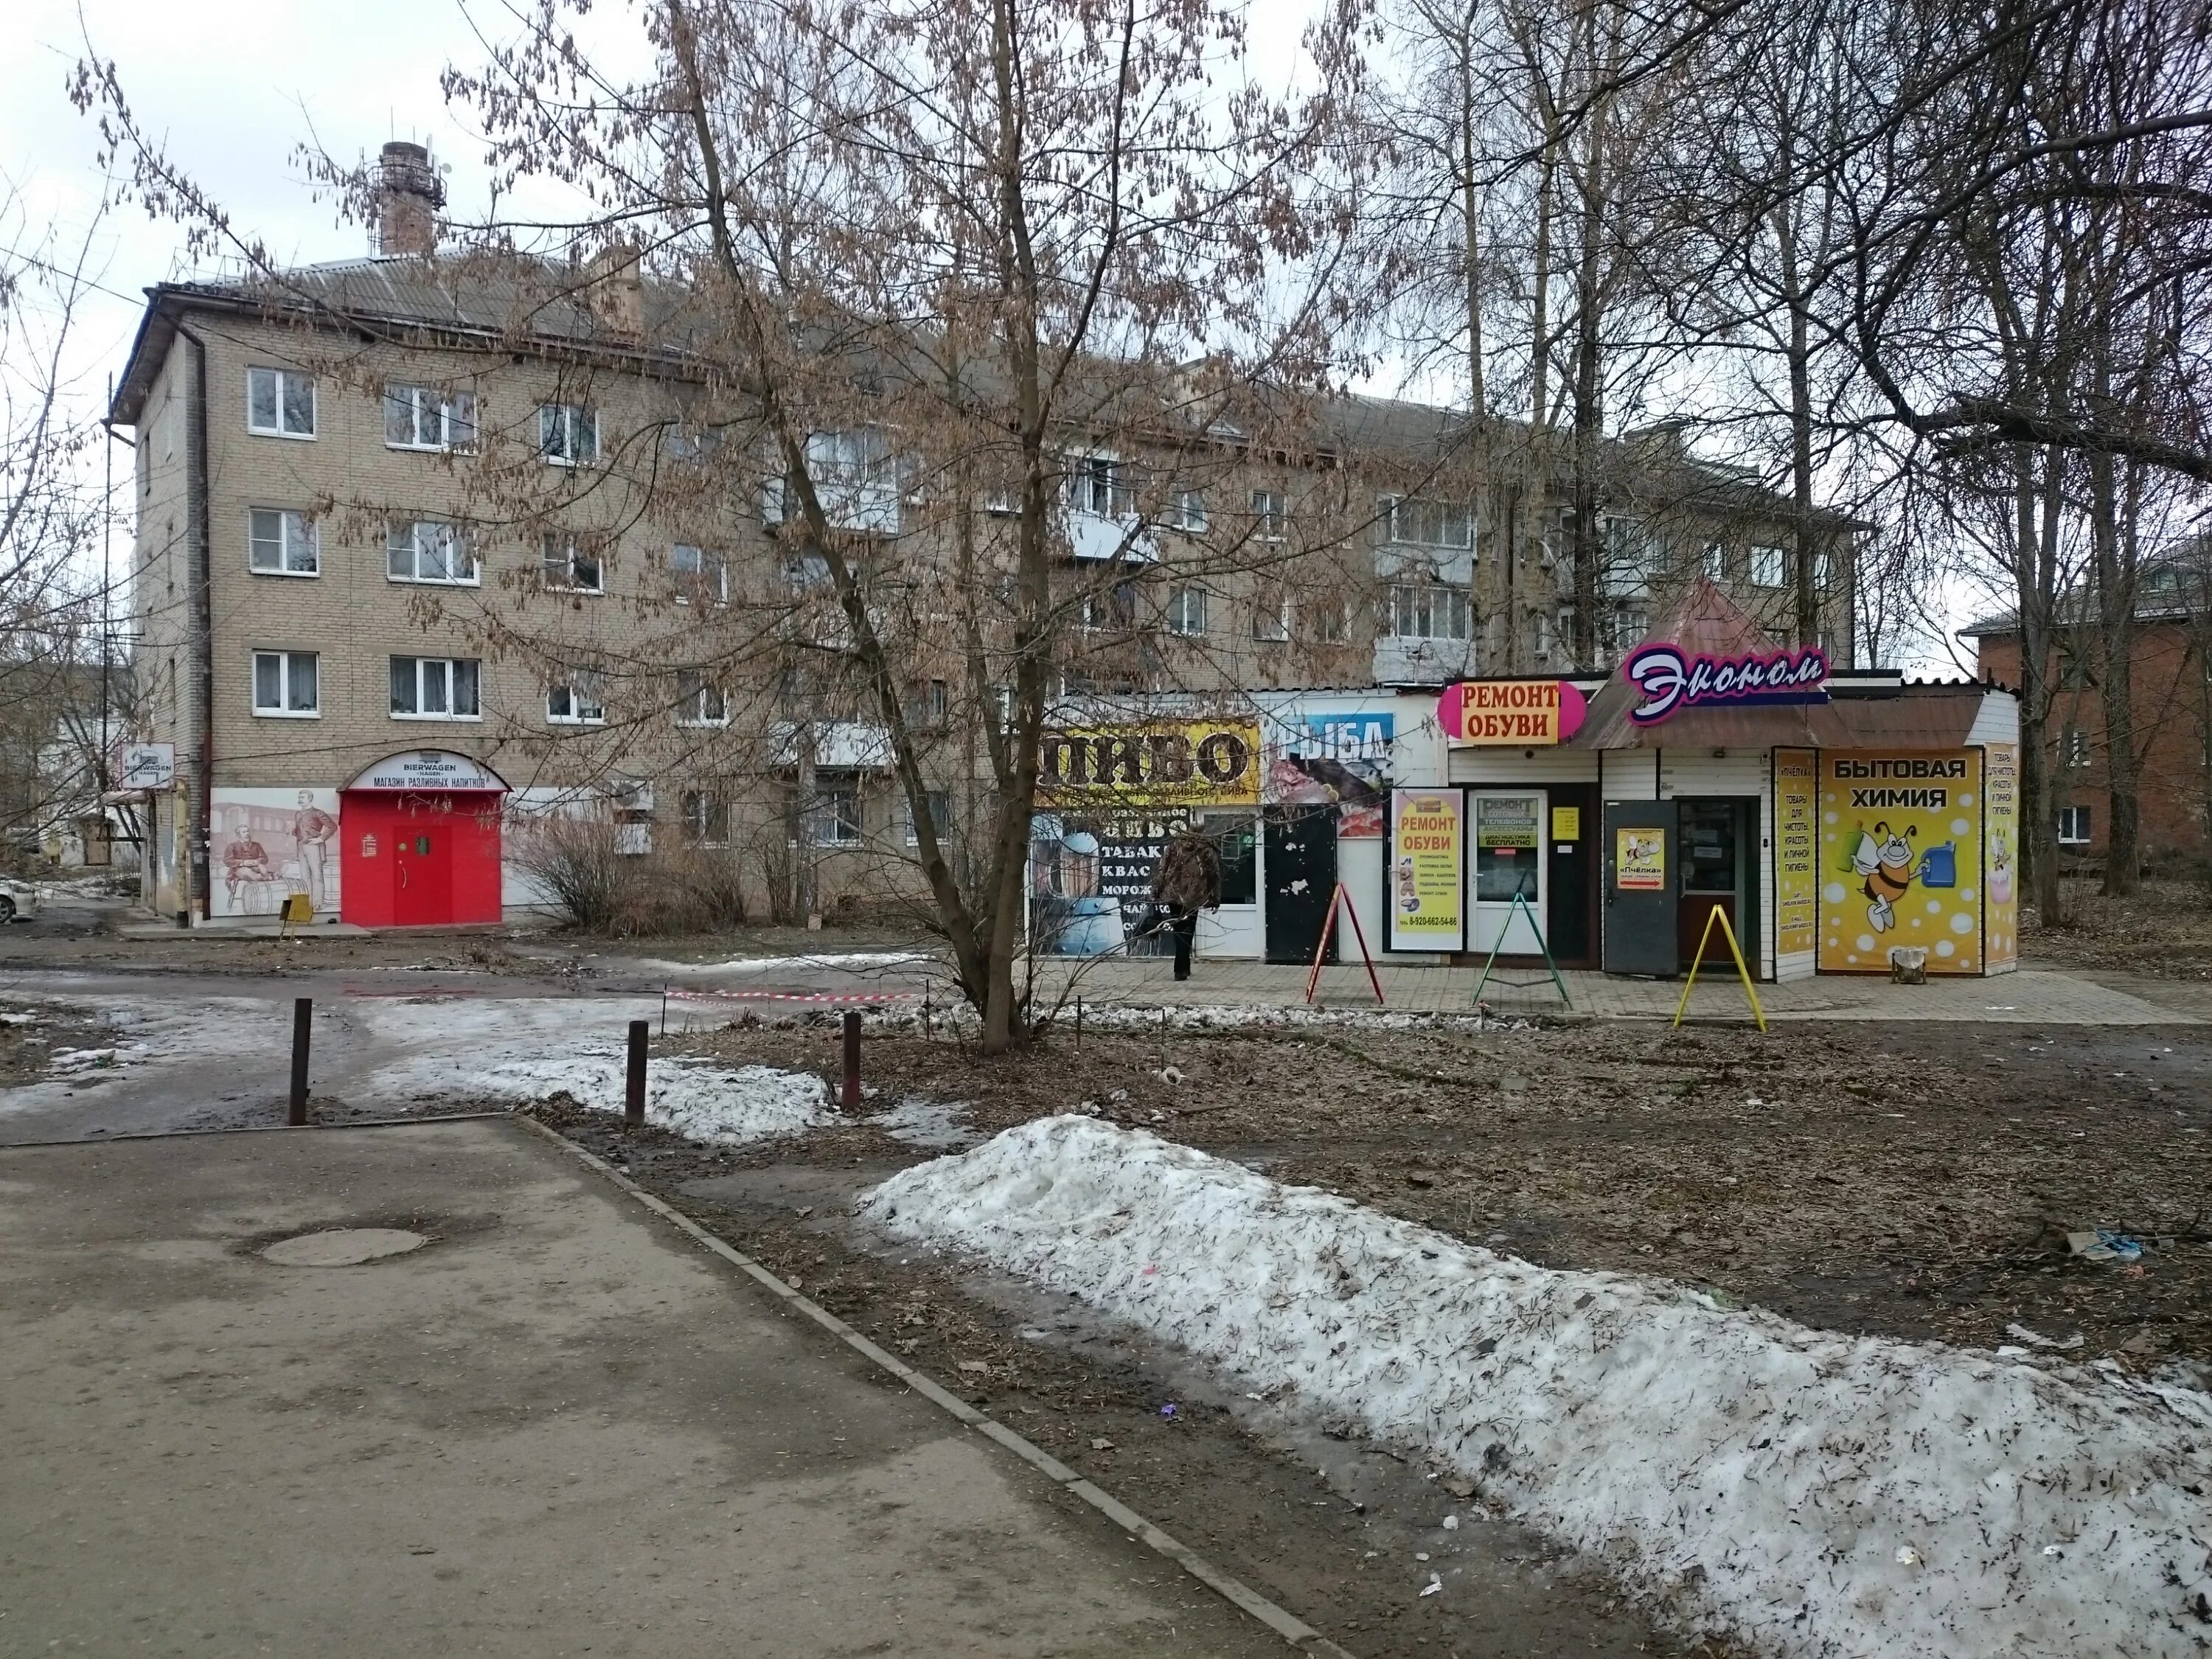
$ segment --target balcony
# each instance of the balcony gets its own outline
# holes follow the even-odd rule
[[[1376,640],[1373,654],[1372,678],[1377,685],[1439,686],[1474,673],[1480,653],[1473,639],[1422,638],[1385,635]]]

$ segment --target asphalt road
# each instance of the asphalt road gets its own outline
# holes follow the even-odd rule
[[[791,1314],[520,1123],[475,1121],[23,1149],[0,1155],[0,1654],[53,1653],[624,1655],[1256,1656],[1281,1650],[1280,1640],[1025,1466]],[[429,1241],[412,1252],[346,1267],[280,1266],[259,1252],[283,1237],[340,1227],[402,1228]]]

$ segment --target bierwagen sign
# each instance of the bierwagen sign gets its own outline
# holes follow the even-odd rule
[[[490,769],[471,757],[450,751],[430,750],[403,752],[374,763],[346,787],[351,790],[402,791],[504,792],[507,786]]]

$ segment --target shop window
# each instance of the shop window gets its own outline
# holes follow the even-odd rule
[[[1206,815],[1200,822],[1201,831],[1214,839],[1221,860],[1221,883],[1219,902],[1224,905],[1249,905],[1257,902],[1256,819],[1249,813]]]

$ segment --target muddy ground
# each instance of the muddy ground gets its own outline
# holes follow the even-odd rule
[[[2032,906],[2022,913],[2022,962],[2030,966],[2125,972],[2184,981],[2212,980],[2212,884],[2200,878],[2160,878],[2144,881],[2138,894],[2121,900],[2102,897],[2094,878],[2072,878],[2061,883],[2062,903],[2056,923],[2039,916]]]
[[[1543,1264],[1662,1274],[1831,1329],[1997,1346],[2015,1326],[2136,1370],[2212,1361],[2212,1035],[2191,1030],[1790,1024],[1769,1035],[1620,1024],[1575,1030],[1179,1033],[1060,1037],[1019,1060],[985,1060],[943,1039],[872,1036],[865,1051],[874,1111],[906,1094],[970,1102],[969,1122],[984,1133],[1047,1113],[1085,1109]],[[548,1117],[875,1338],[925,1367],[1364,1655],[1692,1651],[1505,1522],[1437,1529],[1443,1511],[1480,1512],[1420,1469],[1271,1417],[1265,1406],[1215,1395],[1166,1356],[1030,1291],[912,1251],[886,1250],[848,1219],[853,1194],[929,1153],[862,1122],[788,1142],[714,1151],[556,1103]],[[833,1069],[837,1040],[828,1024],[738,1025],[682,1043],[727,1061]],[[2152,1241],[2135,1265],[2078,1260],[2063,1235],[2104,1224]],[[1419,1599],[1418,1550],[1447,1570],[1449,1596]]]
[[[10,1088],[38,1082],[53,1075],[53,1057],[59,1052],[87,1049],[113,1043],[113,1032],[96,1019],[76,1011],[0,998],[0,1088]]]

